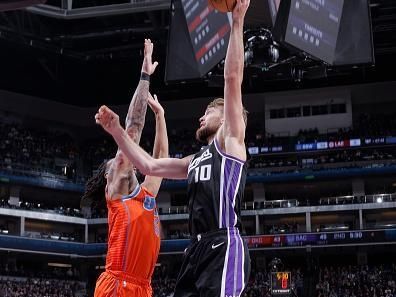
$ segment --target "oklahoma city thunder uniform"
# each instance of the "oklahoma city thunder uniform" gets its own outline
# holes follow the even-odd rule
[[[129,195],[116,200],[107,199],[108,217],[109,232],[108,241],[108,250],[106,260],[106,271],[101,274],[96,284],[95,297],[116,297],[125,296],[148,297],[152,297],[151,278],[154,270],[158,255],[160,246],[159,226],[159,218],[156,207],[155,198],[145,188],[138,185],[134,191]]]
[[[239,230],[241,226],[240,215],[240,207],[244,192],[247,170],[245,162],[221,152],[216,140],[210,145],[203,147],[199,153],[195,154],[189,165],[188,174],[189,220],[189,229],[193,239],[191,244],[186,250],[182,267],[178,277],[174,297],[236,297],[240,296],[248,280],[250,269],[250,259],[247,247],[240,234]]]

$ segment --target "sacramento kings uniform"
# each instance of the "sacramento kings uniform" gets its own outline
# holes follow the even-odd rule
[[[192,244],[186,249],[182,267],[177,282],[174,297],[237,297],[241,295],[249,276],[250,266],[250,259],[247,247],[240,235],[240,206],[244,191],[247,171],[245,162],[221,152],[217,140],[204,147],[191,160],[188,170],[189,223],[190,234],[192,235]]]

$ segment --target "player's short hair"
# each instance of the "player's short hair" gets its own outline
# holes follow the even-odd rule
[[[224,106],[224,98],[216,98],[208,104],[207,108],[225,107]],[[247,120],[248,112],[245,108],[243,105],[243,119],[246,127],[247,123]]]

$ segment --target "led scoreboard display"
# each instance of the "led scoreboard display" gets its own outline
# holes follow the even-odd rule
[[[271,290],[272,296],[290,296],[291,294],[291,273],[289,272],[272,272],[271,275]]]
[[[319,57],[329,63],[333,63],[335,57],[335,53],[343,5],[344,0],[333,0],[329,1],[321,0],[292,0],[288,25],[286,31],[286,39],[289,43],[310,53],[314,56]]]
[[[209,5],[207,0],[182,0],[181,2],[183,7],[192,46],[199,71],[201,75],[205,74],[225,57],[229,39],[231,28],[228,16],[227,14],[219,12]]]
[[[308,245],[313,246],[349,245],[353,245],[369,243],[383,243],[396,241],[396,229],[388,229],[384,230],[366,230],[352,231],[330,232],[306,233],[285,234],[269,235],[251,236],[244,238],[250,250],[251,249],[255,249],[281,247],[303,247]]]
[[[351,1],[343,0],[282,0],[279,6],[273,31],[273,35],[277,41],[282,43],[289,47],[292,51],[303,51],[311,56],[333,65],[347,65],[365,63],[374,63],[374,55],[373,51],[369,0],[355,0]]]
[[[170,25],[167,48],[167,54],[165,74],[165,81],[172,82],[200,79],[210,71],[225,58],[231,30],[229,14],[219,12],[212,7],[207,0],[171,0]]]

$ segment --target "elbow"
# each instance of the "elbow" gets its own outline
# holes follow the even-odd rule
[[[154,166],[153,166],[152,162],[148,161],[148,162],[143,163],[140,169],[139,167],[139,171],[140,170],[142,174],[147,175],[152,175],[153,169]]]

